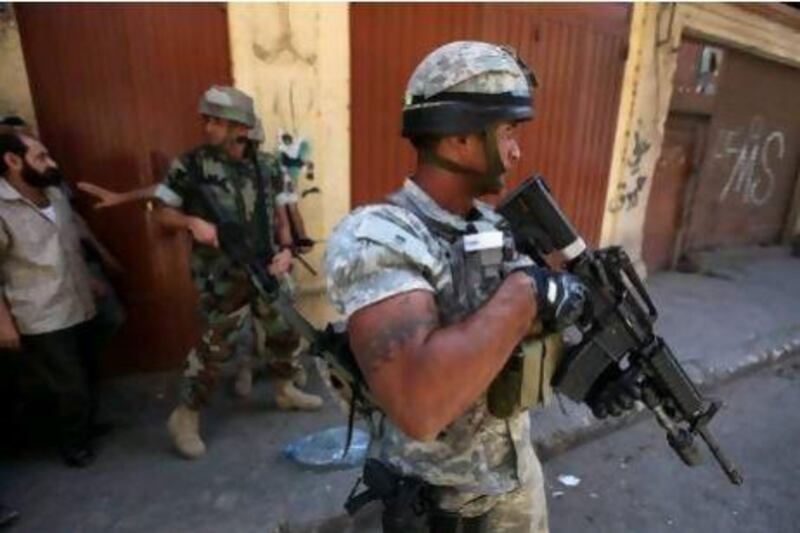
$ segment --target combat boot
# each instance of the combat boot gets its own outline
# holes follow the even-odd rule
[[[168,420],[167,425],[167,429],[178,452],[186,458],[191,459],[195,459],[204,455],[206,451],[206,447],[199,435],[199,412],[184,405],[180,405],[173,411]]]
[[[280,380],[276,382],[276,402],[279,408],[285,410],[307,410],[309,411],[321,409],[323,403],[322,398],[318,396],[306,393],[298,389],[291,380]]]

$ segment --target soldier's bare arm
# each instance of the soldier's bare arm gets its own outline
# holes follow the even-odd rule
[[[154,198],[158,185],[152,185],[142,188],[124,192],[116,192],[91,183],[82,181],[77,184],[77,188],[98,200],[94,205],[94,209],[101,209],[123,204],[139,200]]]
[[[420,290],[403,293],[358,310],[349,318],[348,329],[354,354],[377,401],[396,425],[411,437],[420,440],[430,440],[466,410],[488,387],[503,366],[515,347],[527,333],[536,315],[535,297],[530,281],[524,274],[516,273],[508,277],[488,302],[462,322],[444,327],[439,322],[437,309],[432,293]]]

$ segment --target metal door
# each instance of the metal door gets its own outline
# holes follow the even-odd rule
[[[696,194],[692,203],[691,222],[687,239],[687,251],[727,245],[762,244],[777,242],[785,225],[797,174],[800,145],[800,70],[765,60],[737,50],[726,49],[718,91],[709,130],[708,151],[701,171]]]
[[[673,268],[678,259],[680,248],[679,236],[685,216],[685,205],[691,174],[696,171],[701,149],[706,121],[698,116],[673,114],[667,120],[660,156],[655,169],[647,206],[642,249],[642,257],[650,273],[667,268]]]
[[[407,142],[400,137],[400,113],[406,83],[415,65],[437,46],[456,39],[484,40],[512,45],[534,69],[541,82],[536,98],[537,118],[523,128],[523,158],[519,172],[509,180],[512,186],[525,174],[536,170],[546,175],[558,199],[589,241],[596,243],[601,226],[627,46],[630,7],[622,4],[556,5],[482,3],[478,4],[449,3],[445,4],[352,4],[351,11],[352,201],[354,205],[378,200],[401,183],[403,178],[413,167],[414,155]]]
[[[66,4],[48,5],[16,4],[16,11],[41,137],[61,164],[69,181],[87,180],[117,190],[129,190],[160,180],[167,160],[203,140],[196,109],[199,95],[211,84],[231,82],[226,12],[224,6],[209,4]],[[184,238],[163,236],[149,220],[143,205],[132,205],[99,212],[83,209],[92,227],[122,261],[126,269],[123,287],[129,313],[128,321],[112,352],[116,369],[151,369],[172,367],[181,359],[196,336],[194,293],[188,278],[187,244]]]

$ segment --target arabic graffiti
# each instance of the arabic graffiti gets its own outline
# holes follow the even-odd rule
[[[786,142],[784,132],[777,130],[768,131],[763,117],[755,115],[747,128],[729,129],[720,129],[717,139],[717,149],[714,154],[714,160],[725,162],[734,160],[731,170],[718,198],[718,202],[724,202],[732,193],[739,198],[742,204],[760,206],[765,205],[771,197],[775,188],[774,159],[783,160],[786,149]]]
[[[647,182],[647,177],[642,170],[642,162],[644,157],[649,151],[652,146],[637,130],[634,133],[634,144],[631,156],[627,161],[627,173],[630,177],[630,180],[623,180],[617,186],[617,190],[615,196],[611,201],[608,210],[613,213],[623,210],[630,210],[638,206],[640,194]]]

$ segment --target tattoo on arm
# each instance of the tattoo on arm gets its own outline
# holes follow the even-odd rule
[[[375,330],[365,344],[362,354],[362,359],[365,363],[363,371],[368,375],[373,373],[396,355],[397,349],[414,337],[422,330],[429,331],[439,326],[438,311],[432,299],[426,304],[425,309],[421,310],[416,306],[411,305],[411,299],[410,295],[404,295],[398,303],[399,307],[394,314],[391,324],[383,328]]]

